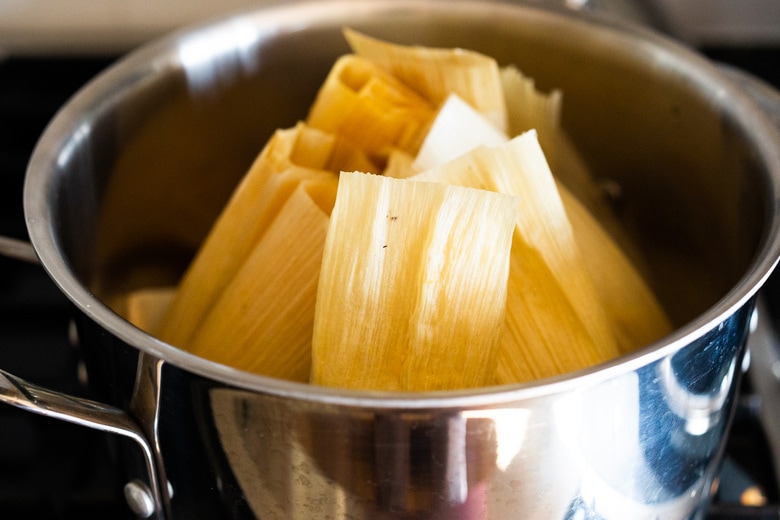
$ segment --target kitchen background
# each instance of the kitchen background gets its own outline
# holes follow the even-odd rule
[[[22,185],[26,163],[38,137],[58,108],[82,85],[122,55],[145,42],[179,28],[262,4],[254,0],[0,0],[0,235],[26,239],[22,202]],[[105,434],[2,406],[0,410],[0,519],[27,518],[69,519],[82,517],[133,518],[121,494],[123,483],[116,471]],[[718,62],[731,65],[780,89],[780,0],[659,0],[655,1],[569,0],[562,2],[574,9],[587,9],[649,25],[696,48]],[[0,366],[30,381],[81,396],[84,392],[77,350],[69,338],[69,305],[39,267],[0,257]],[[758,393],[756,375],[747,378],[730,441],[717,498],[706,520],[746,519],[759,520],[780,519],[780,502],[772,446],[777,442],[779,425],[761,420],[775,410],[780,393],[780,370],[761,380],[769,393]],[[765,297],[770,306],[771,325],[779,320],[773,280]],[[769,331],[765,355],[780,358],[778,343]]]

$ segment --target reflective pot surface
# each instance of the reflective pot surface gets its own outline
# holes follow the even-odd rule
[[[130,413],[147,437],[153,458],[156,501],[143,513],[169,518],[354,519],[699,519],[706,504],[731,416],[755,295],[777,262],[780,141],[776,130],[747,96],[707,61],[672,42],[640,29],[567,12],[506,3],[386,0],[278,4],[174,35],[136,51],[96,79],[67,104],[45,132],[30,162],[24,202],[32,242],[46,270],[75,305],[91,385],[98,400]],[[342,391],[263,378],[197,358],[151,337],[124,321],[116,296],[141,285],[175,283],[232,190],[274,129],[293,126],[305,113],[335,58],[348,50],[340,32],[345,25],[395,42],[475,49],[520,67],[543,91],[559,87],[564,93],[563,124],[597,177],[621,188],[616,209],[648,258],[649,278],[678,327],[673,334],[634,354],[585,371],[538,383],[467,391],[408,395]]]

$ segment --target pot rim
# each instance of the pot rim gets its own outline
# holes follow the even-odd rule
[[[756,103],[712,63],[684,45],[642,27],[581,12],[498,1],[487,2],[431,0],[328,0],[316,2],[296,2],[262,7],[177,31],[131,52],[87,84],[63,106],[44,131],[30,159],[25,180],[24,207],[30,239],[43,267],[59,288],[83,314],[132,347],[193,373],[236,388],[313,402],[378,409],[429,409],[494,406],[594,385],[607,379],[636,369],[682,349],[749,303],[774,269],[780,256],[780,167],[780,133]],[[768,207],[777,208],[749,268],[732,289],[710,308],[666,337],[634,352],[596,366],[556,377],[526,383],[453,391],[407,393],[347,390],[281,380],[238,370],[194,355],[165,343],[135,327],[106,306],[80,282],[64,260],[53,226],[48,197],[56,174],[56,164],[78,137],[87,114],[98,112],[117,96],[117,85],[129,85],[145,80],[166,66],[181,66],[176,57],[176,50],[183,41],[204,31],[221,30],[248,16],[261,32],[296,31],[306,29],[299,16],[304,12],[316,22],[327,21],[330,14],[348,9],[360,12],[362,16],[376,16],[384,10],[435,9],[437,4],[448,11],[468,12],[491,11],[491,16],[534,16],[540,19],[551,17],[558,23],[565,17],[572,26],[588,32],[599,31],[599,37],[630,40],[632,45],[642,45],[658,63],[671,68],[724,105],[724,109],[740,127],[749,128],[757,150],[766,164],[769,180]]]

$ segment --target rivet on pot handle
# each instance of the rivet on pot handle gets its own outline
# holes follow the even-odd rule
[[[142,452],[148,479],[148,489],[154,506],[145,508],[141,511],[133,508],[135,512],[144,518],[162,518],[163,510],[153,451],[140,426],[123,410],[94,401],[61,393],[47,389],[26,381],[0,369],[0,402],[41,415],[125,437],[135,442]],[[15,259],[37,264],[38,258],[31,244],[20,240],[0,236],[0,255]]]

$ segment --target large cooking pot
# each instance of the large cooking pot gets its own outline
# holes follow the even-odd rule
[[[72,303],[95,403],[61,395],[0,373],[0,398],[14,405],[116,433],[122,452],[127,455],[127,498],[139,515],[164,518],[360,519],[663,519],[702,518],[729,426],[756,294],[779,256],[780,136],[756,104],[718,68],[687,49],[647,31],[587,15],[507,3],[387,0],[292,3],[266,7],[175,35],[134,52],[94,80],[64,107],[42,136],[29,165],[24,200],[31,241],[40,262]],[[649,278],[678,327],[673,334],[633,354],[587,370],[531,384],[442,393],[398,394],[336,390],[271,379],[221,366],[165,344],[127,323],[114,306],[115,296],[142,284],[175,282],[237,182],[274,129],[292,126],[306,111],[334,59],[348,50],[340,32],[345,25],[395,42],[471,48],[518,66],[544,90],[562,88],[564,126],[598,178],[620,187],[616,209],[648,259]]]

